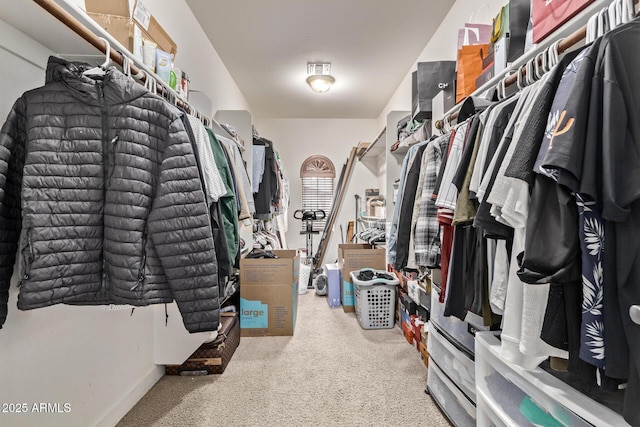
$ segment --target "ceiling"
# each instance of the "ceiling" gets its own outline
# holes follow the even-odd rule
[[[453,4],[456,0],[261,0],[186,0],[189,6],[251,107],[254,116],[264,118],[377,118],[402,81]],[[306,62],[331,62],[336,83],[328,93],[316,94],[306,84]]]

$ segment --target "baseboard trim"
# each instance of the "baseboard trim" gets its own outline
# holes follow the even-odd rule
[[[97,420],[94,426],[99,427],[112,427],[116,425],[135,405],[164,375],[164,366],[154,365],[146,374],[117,401]]]

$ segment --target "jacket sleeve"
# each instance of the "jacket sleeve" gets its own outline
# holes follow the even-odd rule
[[[20,97],[15,103],[0,131],[0,329],[6,320],[7,312],[8,293],[13,270],[21,227],[21,211],[20,200],[25,147],[26,143],[26,127],[25,104],[24,99]]]
[[[177,118],[170,125],[166,147],[163,153],[156,184],[156,192],[149,218],[148,229],[158,254],[166,277],[182,316],[184,325],[189,332],[216,331],[219,323],[219,309],[217,269],[213,240],[208,210],[191,143],[181,121]]]

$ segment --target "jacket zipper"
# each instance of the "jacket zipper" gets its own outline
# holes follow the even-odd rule
[[[109,159],[108,134],[108,119],[104,96],[104,87],[103,89],[104,80],[96,84],[101,109],[102,129],[101,139],[103,156],[103,198],[102,196],[103,204],[103,232],[104,234],[105,222],[106,193],[107,191],[107,180]],[[106,264],[104,256],[104,243],[102,246],[102,269],[101,294],[105,293],[107,278]]]
[[[131,289],[132,291],[139,287],[143,285],[145,280],[146,253],[146,229],[142,237],[142,253],[141,262],[138,274],[138,279],[135,285]]]
[[[19,282],[17,286],[20,287],[24,281],[29,280],[30,268],[35,256],[33,246],[32,244],[31,229],[28,229],[26,233],[29,252],[27,256],[23,256],[22,260],[23,264],[23,275]]]

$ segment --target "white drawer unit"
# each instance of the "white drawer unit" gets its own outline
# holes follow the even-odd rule
[[[441,369],[464,393],[471,401],[476,402],[475,377],[475,366],[473,361],[467,354],[463,352],[450,342],[447,339],[432,323],[429,323],[428,330],[428,339],[427,346],[429,354]]]
[[[494,407],[488,396],[484,395],[482,390],[477,390],[477,397],[476,405],[477,411],[477,426],[504,427],[511,427],[502,420],[506,418],[506,414],[499,414],[499,408]]]
[[[435,323],[439,328],[447,334],[455,341],[460,344],[472,355],[474,354],[474,330],[485,330],[488,329],[484,327],[482,318],[470,312],[468,312],[464,322],[454,316],[444,317],[444,304],[439,302],[440,288],[433,284],[431,294],[431,310],[430,321]]]
[[[502,426],[527,425],[527,419],[520,410],[526,407],[528,416],[545,413],[553,417],[559,423],[566,426],[629,426],[620,415],[586,396],[565,383],[539,368],[529,371],[500,359],[500,340],[490,332],[477,332],[476,337],[476,354],[475,365],[477,416],[478,426]]]
[[[434,401],[441,409],[452,423],[457,427],[472,427],[476,425],[476,409],[474,405],[454,383],[443,373],[434,360],[430,357],[428,372],[427,386],[429,393]]]

